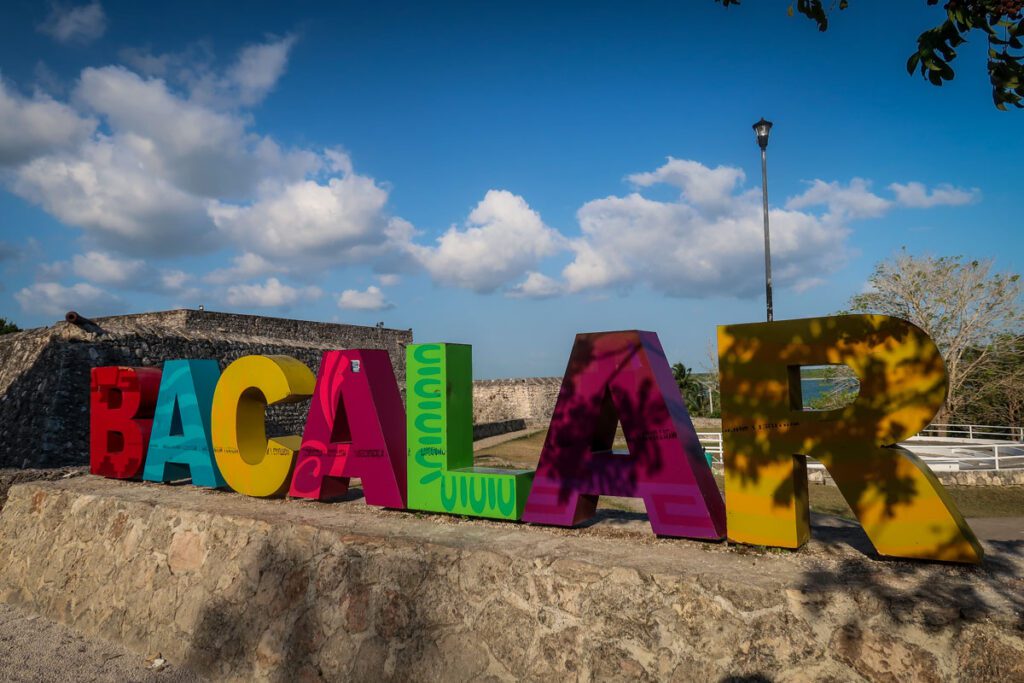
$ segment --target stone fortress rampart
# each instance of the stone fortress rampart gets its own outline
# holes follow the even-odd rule
[[[101,365],[160,366],[164,360],[179,358],[210,358],[218,360],[222,368],[237,358],[251,354],[286,354],[303,361],[316,373],[324,350],[351,348],[375,348],[388,350],[400,386],[404,386],[404,347],[413,341],[413,331],[184,309],[79,320],[78,324],[63,321],[51,326],[0,336],[0,467],[53,467],[88,463],[88,398],[90,369]],[[309,402],[270,407],[267,422],[267,434],[301,433]]]
[[[323,350],[354,348],[372,348],[388,350],[400,388],[405,386],[405,346],[413,341],[413,330],[317,322],[186,309],[57,322],[53,325],[0,336],[0,467],[56,467],[88,463],[88,397],[90,368],[107,365],[159,367],[164,360],[179,358],[212,358],[218,360],[222,369],[234,359],[251,354],[284,354],[296,357],[317,372]],[[542,425],[549,420],[559,388],[559,378],[527,378],[474,381],[474,430],[476,438]],[[271,407],[268,412],[267,434],[301,433],[309,402]]]

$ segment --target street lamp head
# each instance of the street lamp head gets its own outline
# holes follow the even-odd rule
[[[757,141],[761,149],[765,150],[768,144],[769,134],[773,124],[762,117],[759,121],[752,125],[757,138]]]

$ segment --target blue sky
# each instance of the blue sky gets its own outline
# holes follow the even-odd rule
[[[759,154],[750,125],[762,115],[775,122],[769,153],[776,319],[830,314],[863,288],[875,262],[899,251],[995,259],[997,269],[1019,271],[1020,115],[992,107],[980,41],[961,50],[955,82],[938,89],[905,74],[904,65],[919,32],[941,20],[942,10],[919,2],[854,1],[824,35],[802,17],[789,18],[784,0],[723,8],[709,0],[680,3],[266,3],[238,13],[229,3],[83,3],[54,6],[14,0],[3,5],[0,41],[0,314],[26,326],[50,324],[71,307],[89,315],[203,305],[210,309],[413,328],[417,340],[472,343],[477,377],[562,374],[575,332],[635,328],[657,330],[670,358],[701,367],[717,325],[764,318]]]

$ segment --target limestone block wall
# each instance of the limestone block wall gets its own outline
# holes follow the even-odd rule
[[[523,420],[529,423],[545,423],[549,421],[556,402],[562,378],[550,377],[539,378],[520,378],[474,381],[473,388],[474,424],[497,423],[514,420]]]
[[[351,348],[382,348],[389,352],[400,386],[404,386],[404,347],[413,341],[412,331],[300,321],[190,310],[97,318],[91,326],[81,327],[62,322],[51,327],[0,336],[0,467],[51,467],[86,463],[88,459],[88,393],[90,368],[105,365],[159,366],[164,360],[179,358],[209,358],[218,360],[222,368],[239,357],[250,354],[286,354],[300,359],[316,373],[323,350]],[[301,433],[309,402],[273,407],[268,412],[268,434]]]
[[[1024,644],[1020,631],[1024,609],[1024,553],[1019,544],[989,542],[987,563],[979,568],[873,560],[858,528],[842,530],[793,554],[653,537],[646,522],[619,515],[587,529],[567,530],[379,510],[354,501],[335,504],[258,500],[221,492],[83,478],[15,485],[0,516],[0,599],[146,652],[155,652],[220,680],[324,680],[465,681],[473,680],[786,681],[1024,681]]]

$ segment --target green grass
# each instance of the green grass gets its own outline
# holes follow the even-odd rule
[[[945,486],[964,517],[1024,517],[1024,487]],[[530,436],[508,442],[486,449],[486,453],[507,461],[514,466],[529,469],[535,469],[547,432],[542,431]],[[811,511],[853,519],[854,514],[835,485],[809,484],[809,500]],[[629,499],[602,497],[600,505],[604,507],[625,510],[643,510],[642,503]],[[616,439],[616,448],[626,448],[620,431]],[[723,477],[715,475],[721,491],[724,486]]]

